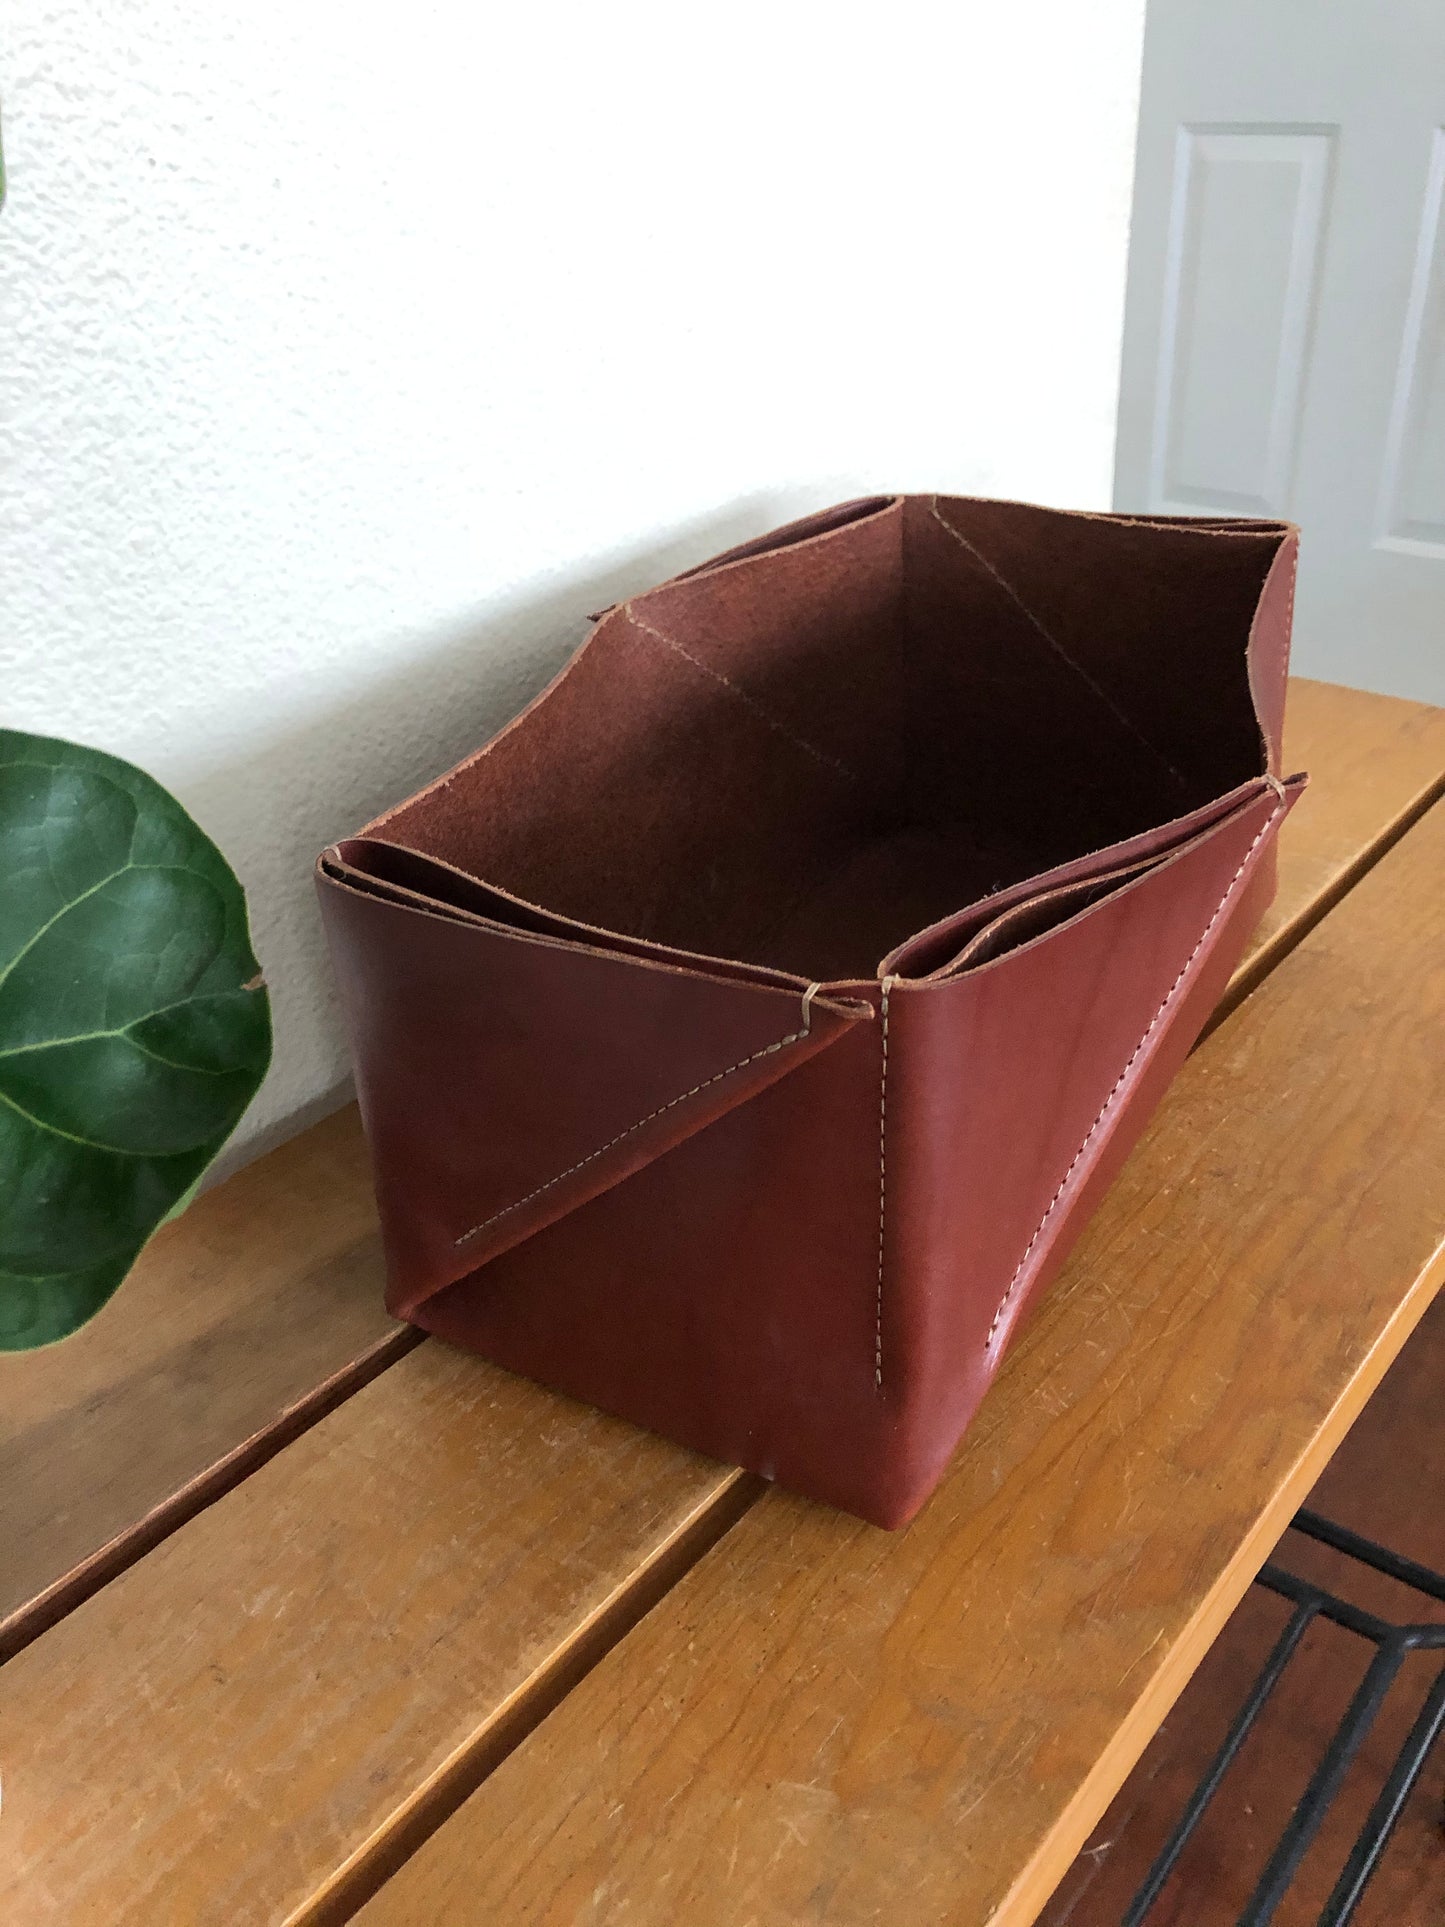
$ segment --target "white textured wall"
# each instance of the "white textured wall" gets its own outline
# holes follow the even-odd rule
[[[14,726],[72,736],[135,759],[175,789],[227,852],[247,885],[278,1018],[277,1065],[243,1132],[252,1144],[336,1093],[346,1073],[308,871],[314,850],[452,762],[519,705],[582,634],[585,612],[748,534],[833,499],[889,488],[979,491],[1104,506],[1109,492],[1143,0],[951,0],[562,4],[382,5],[290,0],[204,8],[171,0],[11,0],[0,65],[10,202],[0,218],[0,715]]]

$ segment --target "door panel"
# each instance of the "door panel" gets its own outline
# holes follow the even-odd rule
[[[1115,500],[1120,509],[1289,516],[1303,526],[1294,659],[1300,672],[1445,703],[1445,5],[1429,0],[1235,0],[1151,0],[1148,18],[1123,364]]]
[[[1305,353],[1314,304],[1331,135],[1329,130],[1185,127],[1179,130],[1174,159],[1174,191],[1166,247],[1164,307],[1150,492],[1152,506],[1176,511],[1269,515],[1288,492],[1296,447]]]
[[[1380,546],[1440,558],[1445,548],[1445,130],[1436,130],[1425,202],[1384,462]]]

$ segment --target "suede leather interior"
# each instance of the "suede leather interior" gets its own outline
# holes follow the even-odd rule
[[[895,945],[978,898],[1186,815],[1266,770],[1266,753],[1248,677],[1247,637],[1283,528],[1107,517],[955,498],[895,497],[854,504],[765,539],[608,611],[568,670],[488,747],[364,833],[432,858],[545,911],[628,937],[825,981],[872,978]]]

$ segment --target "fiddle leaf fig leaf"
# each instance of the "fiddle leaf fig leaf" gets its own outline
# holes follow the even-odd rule
[[[67,742],[0,729],[0,1351],[28,1349],[66,1337],[107,1302],[157,1225],[184,1206],[261,1083],[271,1052],[269,1002],[253,955],[242,887],[216,847],[161,785],[122,760]]]

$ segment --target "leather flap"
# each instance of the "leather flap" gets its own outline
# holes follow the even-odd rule
[[[525,931],[414,898],[351,869],[331,850],[318,869],[322,906],[355,1044],[359,1094],[373,1155],[393,1288],[388,1304],[405,1317],[428,1297],[625,1178],[875,1015],[870,1002],[823,995],[815,985],[749,982]]]

